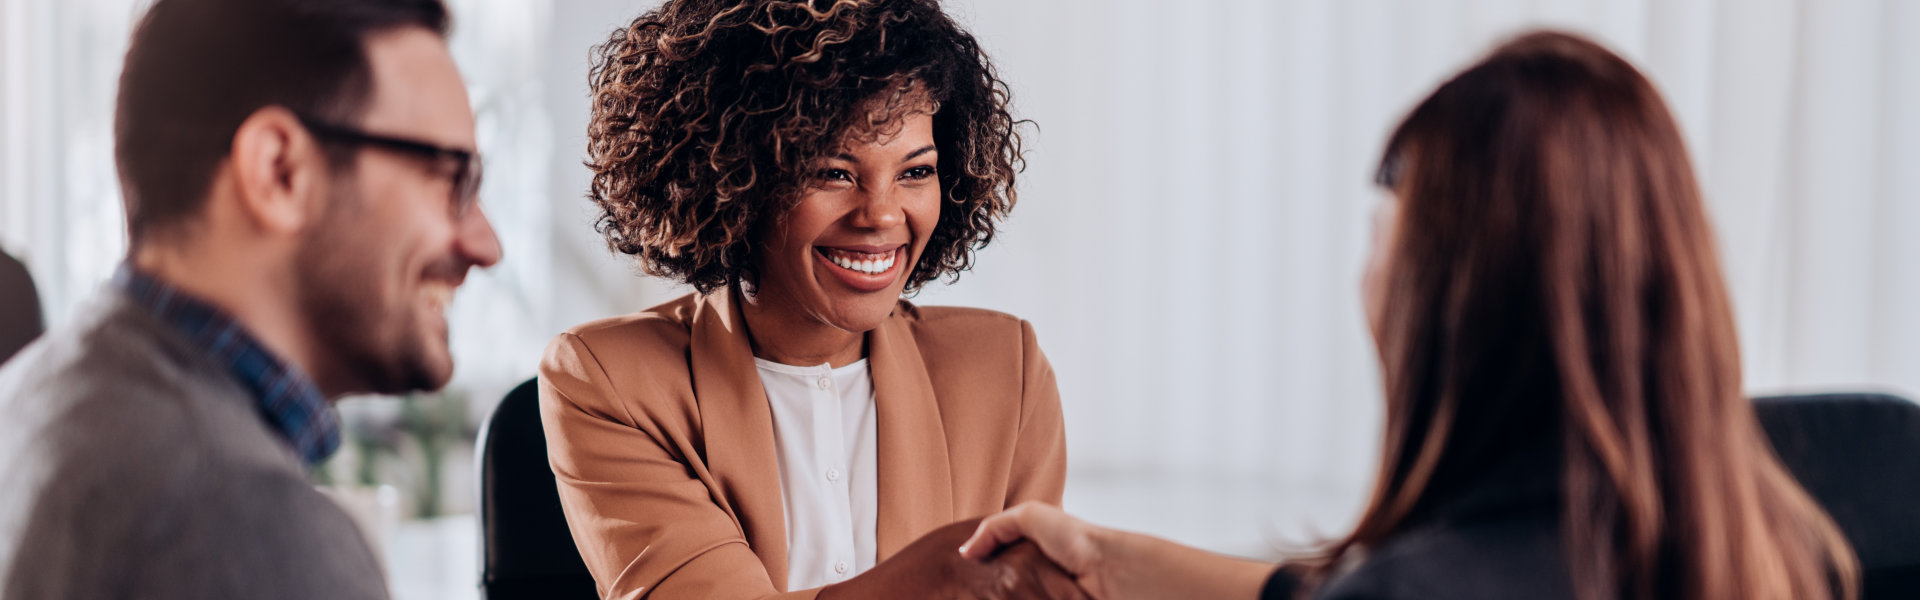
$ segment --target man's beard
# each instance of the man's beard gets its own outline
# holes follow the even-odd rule
[[[391,394],[439,388],[445,381],[445,375],[437,372],[429,356],[429,343],[409,296],[388,297],[403,290],[382,290],[384,239],[368,239],[362,200],[350,191],[354,188],[351,178],[336,178],[336,194],[299,251],[295,265],[298,309],[316,340],[316,351],[326,354],[344,391]]]

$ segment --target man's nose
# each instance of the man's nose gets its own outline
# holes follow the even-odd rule
[[[459,222],[458,227],[457,248],[462,257],[478,267],[489,267],[499,262],[503,257],[503,247],[482,206],[474,206],[472,212]]]

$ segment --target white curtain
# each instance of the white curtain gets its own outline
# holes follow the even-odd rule
[[[1380,415],[1376,365],[1358,309],[1357,284],[1374,192],[1368,182],[1381,140],[1405,109],[1496,42],[1527,27],[1552,26],[1590,34],[1639,64],[1657,82],[1680,121],[1707,189],[1736,302],[1750,387],[1755,390],[1870,389],[1920,393],[1920,99],[1920,3],[1904,0],[1253,0],[950,0],[949,9],[980,36],[1013,89],[1019,115],[1035,120],[1020,204],[1001,236],[958,285],[932,287],[916,302],[994,307],[1032,320],[1058,373],[1067,413],[1072,464],[1068,508],[1097,520],[1230,552],[1265,555],[1274,542],[1336,534],[1354,516],[1371,477]],[[472,279],[455,306],[456,387],[472,392],[481,410],[514,380],[529,376],[546,337],[573,323],[642,308],[681,291],[637,275],[592,232],[583,158],[588,48],[654,2],[614,0],[458,1],[453,46],[474,91],[489,174],[484,202],[506,242],[507,259],[490,274]],[[109,136],[112,84],[137,0],[0,1],[0,245],[29,261],[55,322],[107,274],[123,250]]]
[[[86,0],[60,3],[0,0],[0,248],[24,260],[35,278],[49,322],[57,323],[110,273],[125,250],[124,228],[112,156],[112,102],[126,37],[136,3],[129,0]]]

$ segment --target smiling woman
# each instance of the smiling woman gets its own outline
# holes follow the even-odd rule
[[[800,199],[764,237],[757,280],[743,285],[745,317],[763,331],[773,327],[788,331],[764,331],[755,337],[763,357],[787,364],[830,364],[839,367],[862,357],[858,335],[873,329],[892,313],[904,287],[910,284],[907,266],[924,253],[941,214],[940,190],[936,180],[938,151],[929,115],[922,111],[902,118],[888,131],[857,130],[846,145],[819,163]]]
[[[1078,594],[1070,578],[1030,547],[1016,549],[985,565],[962,560],[952,550],[970,529],[965,521],[1023,501],[1059,502],[1065,481],[1064,429],[1052,371],[1025,320],[990,311],[916,306],[901,299],[936,278],[958,276],[1014,203],[1021,145],[1004,86],[976,42],[929,0],[739,1],[675,0],[641,16],[598,49],[588,159],[600,229],[613,249],[634,256],[649,273],[692,285],[698,292],[633,315],[582,324],[554,339],[541,366],[541,402],[553,466],[572,533],[603,595],[610,597],[970,597],[973,590],[1003,592],[1007,584],[1055,597]]]

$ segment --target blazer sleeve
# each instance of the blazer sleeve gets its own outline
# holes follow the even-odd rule
[[[1031,324],[1023,320],[1020,324],[1022,339],[1022,385],[1021,414],[1007,490],[1006,506],[1010,507],[1024,501],[1035,500],[1058,506],[1061,502],[1064,492],[1066,468],[1066,451],[1064,421],[1053,369],[1039,347]]]
[[[647,414],[634,415],[618,399],[628,390],[617,390],[584,339],[568,332],[550,343],[540,368],[540,407],[552,466],[569,528],[603,598],[710,598],[717,599],[812,598],[818,590],[779,594],[762,563],[747,543],[736,521],[712,499],[712,493],[687,461],[684,452]]]

